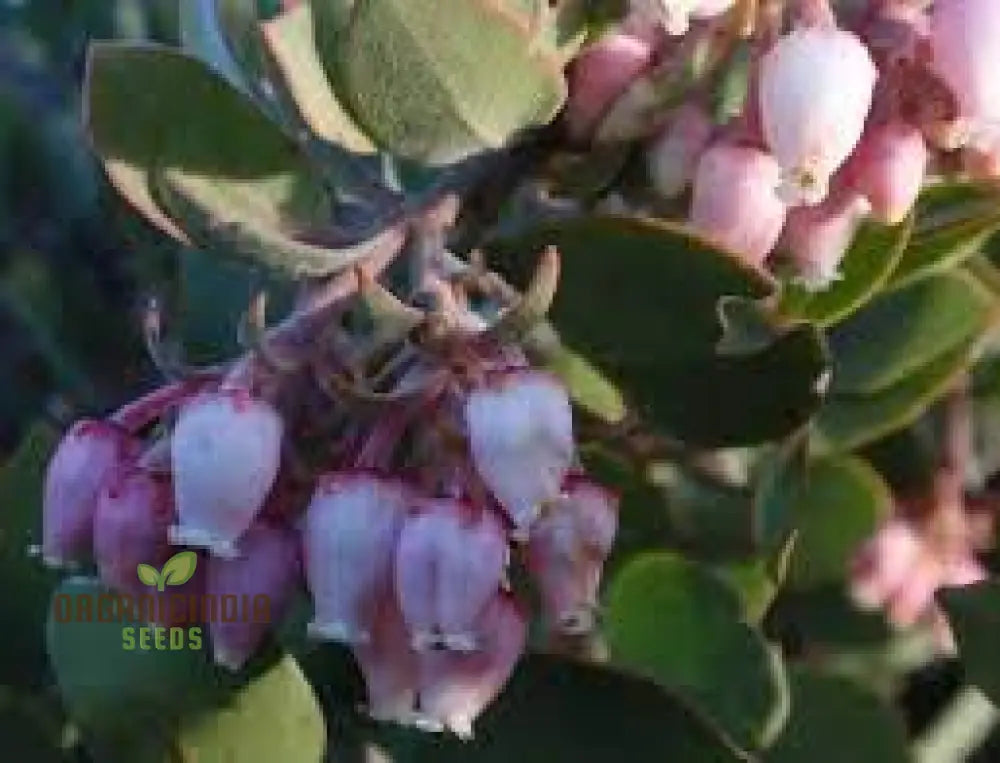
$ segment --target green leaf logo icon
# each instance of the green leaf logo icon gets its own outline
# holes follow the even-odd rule
[[[170,558],[159,573],[152,565],[142,564],[137,565],[137,574],[140,581],[144,584],[150,586],[156,586],[158,591],[163,592],[166,585],[178,586],[183,584],[193,577],[197,564],[197,554],[192,551],[182,551]]]

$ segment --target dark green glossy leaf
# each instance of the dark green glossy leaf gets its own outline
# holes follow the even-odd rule
[[[970,274],[956,272],[923,279],[906,288],[884,295],[832,331],[829,337],[834,363],[831,393],[870,394],[887,389],[955,347],[980,334],[987,326],[994,303],[992,295]]]
[[[923,192],[916,208],[916,228],[898,265],[888,281],[891,288],[901,288],[922,278],[951,269],[976,253],[1000,227],[1000,202],[989,186],[970,184],[953,184],[933,187]]]
[[[912,232],[913,220],[911,218],[898,226],[891,227],[869,222],[862,225],[841,264],[841,278],[824,291],[812,292],[794,283],[788,283],[784,286],[779,312],[784,316],[809,320],[825,326],[837,323],[865,304],[887,280],[901,259]]]
[[[815,431],[822,445],[833,450],[851,450],[875,441],[912,423],[951,386],[954,380],[968,368],[975,348],[975,342],[967,342],[937,358],[896,385],[871,395],[833,395],[828,398],[815,420]]]
[[[717,309],[721,297],[765,298],[775,285],[766,277],[677,227],[654,221],[618,218],[593,218],[544,226],[523,239],[496,246],[498,266],[518,281],[526,279],[537,252],[550,243],[558,246],[563,256],[563,274],[551,316],[567,346],[591,360],[637,407],[674,436],[698,445],[746,444],[778,437],[801,425],[818,406],[817,384],[826,369],[824,347],[816,329],[808,325],[791,329],[763,351],[738,357],[720,357],[715,348],[722,335]]]
[[[761,636],[742,621],[742,604],[733,590],[711,573],[678,556],[666,553],[648,553],[635,558],[613,580],[608,591],[605,631],[614,662],[686,696],[730,734],[742,746],[753,747],[761,743],[778,707],[780,690],[772,659]]]
[[[797,533],[787,579],[789,586],[804,588],[844,581],[848,571],[850,560],[860,544],[872,534],[891,509],[892,499],[887,487],[878,475],[862,460],[848,456],[822,458],[811,462],[801,477],[801,489],[793,500],[791,522]]]
[[[767,763],[800,763],[807,760],[811,763],[905,763],[910,760],[905,729],[901,719],[875,696],[847,679],[829,675],[810,668],[795,667],[790,672],[792,712],[782,734],[761,759]]]
[[[477,722],[475,739],[467,742],[387,728],[374,739],[397,763],[543,763],[557,761],[600,763],[619,759],[639,763],[668,760],[704,763],[734,763],[741,759],[686,704],[652,684],[601,667],[578,664],[553,657],[531,656],[524,659],[501,696]]]
[[[997,649],[997,634],[1000,630],[1000,582],[992,580],[968,586],[944,589],[938,593],[938,597],[948,616],[949,623],[955,636],[966,680],[981,689],[996,705],[1000,706],[1000,656]]]

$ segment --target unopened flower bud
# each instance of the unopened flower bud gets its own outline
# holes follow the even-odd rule
[[[493,513],[447,499],[439,499],[429,503],[423,511],[406,519],[396,553],[395,582],[401,610],[411,634],[414,647],[419,650],[442,646],[453,651],[476,651],[484,635],[476,629],[475,622],[487,604],[500,589],[508,555],[506,534],[500,522]]]
[[[707,239],[738,254],[749,263],[760,266],[778,241],[786,216],[786,207],[776,194],[781,169],[771,156],[754,148],[719,144],[702,154],[695,177],[691,213],[691,226]]]
[[[278,472],[283,426],[280,415],[266,402],[253,398],[243,390],[204,395],[183,406],[172,437],[171,450],[179,524],[171,529],[171,538],[174,543],[206,548],[218,556],[235,556],[237,540],[249,527],[262,508]]]
[[[564,497],[549,506],[534,526],[528,545],[528,566],[539,587],[547,619],[563,632],[571,635],[589,632],[592,627],[603,563],[611,550],[617,526],[617,497],[599,485],[583,479],[574,479],[567,485]]]
[[[378,721],[391,721],[406,725],[411,723],[414,718],[419,678],[419,668],[417,655],[411,647],[409,634],[394,593],[390,592],[377,600],[376,612],[371,628],[371,637],[367,642],[354,645],[353,650],[364,678],[367,689],[369,716]]]
[[[964,135],[955,140],[956,147],[966,142],[982,130],[1000,122],[1000,78],[996,75],[1000,68],[1000,5],[994,0],[936,0],[931,10],[931,27],[932,67],[949,87],[957,99],[960,115],[965,123]]]
[[[821,204],[813,207],[800,207],[790,210],[782,237],[782,245],[796,266],[799,282],[807,289],[813,291],[823,291],[840,277],[839,266],[849,247],[860,224],[870,209],[868,201],[863,197],[856,195],[832,196]]]
[[[266,633],[279,624],[291,601],[300,577],[299,544],[297,535],[288,528],[258,522],[247,531],[240,541],[240,557],[235,559],[209,558],[207,562],[206,593],[215,596],[220,603],[225,595],[235,596],[238,601],[251,603],[247,616],[232,618],[218,616],[210,621],[209,626],[215,662],[231,670],[240,669],[257,649]]]
[[[765,139],[784,173],[778,195],[790,205],[815,204],[826,197],[831,176],[844,163],[859,141],[869,111],[878,72],[864,44],[854,34],[834,28],[811,26],[797,29],[782,37],[762,59],[759,86],[761,117]]]
[[[865,134],[844,170],[850,187],[868,199],[873,217],[881,222],[892,225],[899,224],[911,210],[921,190],[928,161],[928,152],[922,133],[916,128],[901,122],[893,122],[873,128]]]
[[[43,538],[41,551],[45,562],[51,566],[61,566],[72,561],[77,561],[91,553],[94,533],[94,520],[99,494],[111,475],[137,455],[138,446],[134,439],[114,425],[103,421],[85,420],[76,423],[61,441],[49,463],[45,478],[43,497]]]
[[[468,395],[465,405],[465,419],[472,457],[478,474],[503,507],[521,535],[529,528],[542,504],[557,497],[564,478],[573,460],[575,452],[572,427],[572,412],[568,395],[564,387],[551,375],[534,371],[515,371],[493,375],[486,385],[475,389]]]
[[[631,35],[619,33],[609,33],[588,47],[575,59],[569,72],[569,94],[564,117],[571,136],[576,140],[585,141],[593,134],[603,116],[636,78],[652,64],[654,51],[649,42]]]
[[[417,723],[429,730],[447,730],[464,739],[472,738],[474,721],[499,693],[508,680],[524,649],[528,624],[512,597],[505,594],[496,594],[483,611],[476,624],[478,631],[484,634],[483,648],[476,652],[460,653],[445,651],[430,651],[419,654],[421,676],[419,698],[420,716]]]
[[[712,136],[712,123],[705,111],[694,105],[686,105],[677,109],[670,124],[654,141],[648,150],[647,159],[648,172],[655,191],[665,198],[672,199],[680,195],[691,181],[700,156]]]
[[[358,471],[327,475],[321,478],[315,494],[305,514],[303,533],[306,579],[315,602],[315,616],[308,630],[313,637],[353,644],[368,642],[377,601],[391,590],[394,555],[401,524],[412,500],[404,484],[371,473]]]

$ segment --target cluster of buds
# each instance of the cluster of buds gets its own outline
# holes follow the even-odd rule
[[[264,332],[245,356],[216,372],[202,371],[125,407],[107,421],[79,423],[67,434],[49,465],[45,488],[43,555],[51,565],[93,559],[103,582],[122,593],[143,593],[136,565],[160,565],[181,548],[195,551],[203,562],[188,589],[208,594],[267,595],[275,623],[298,590],[308,592],[314,605],[308,635],[349,645],[366,679],[370,713],[377,718],[470,736],[474,720],[502,688],[523,651],[531,612],[510,582],[512,565],[525,570],[543,610],[538,614],[553,634],[581,635],[593,627],[601,572],[616,532],[617,498],[581,472],[574,439],[571,403],[559,380],[530,366],[513,330],[552,296],[559,255],[549,250],[523,300],[478,264],[461,267],[445,251],[429,253],[420,290],[406,304],[378,284],[369,270],[340,277],[354,285],[320,307],[302,307],[280,326]],[[237,669],[260,647],[268,622],[207,622],[217,662]]]
[[[962,170],[973,179],[1000,179],[1000,88],[994,75],[1000,65],[1000,7],[990,0],[874,0],[839,3],[829,0],[794,0],[783,15],[784,4],[680,0],[633,0],[631,13],[621,24],[582,52],[570,73],[571,95],[565,118],[571,135],[578,141],[640,137],[647,142],[647,163],[652,186],[662,199],[678,199],[691,187],[689,220],[694,230],[757,267],[789,261],[806,287],[822,290],[838,277],[839,265],[861,221],[867,218],[893,226],[907,217],[929,173]],[[745,67],[746,97],[737,109],[711,109],[711,104],[736,67]],[[688,71],[699,66],[707,72],[692,83]]]

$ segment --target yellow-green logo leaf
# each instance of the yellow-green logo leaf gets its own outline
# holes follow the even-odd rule
[[[144,584],[150,586],[154,586],[158,585],[159,577],[158,571],[153,567],[149,565],[140,563],[137,567],[138,579]]]
[[[197,554],[192,551],[182,551],[175,555],[166,562],[162,570],[158,572],[154,567],[146,564],[138,564],[137,569],[138,576],[143,585],[156,586],[158,591],[163,592],[166,585],[178,586],[183,584],[193,577],[197,564]]]

